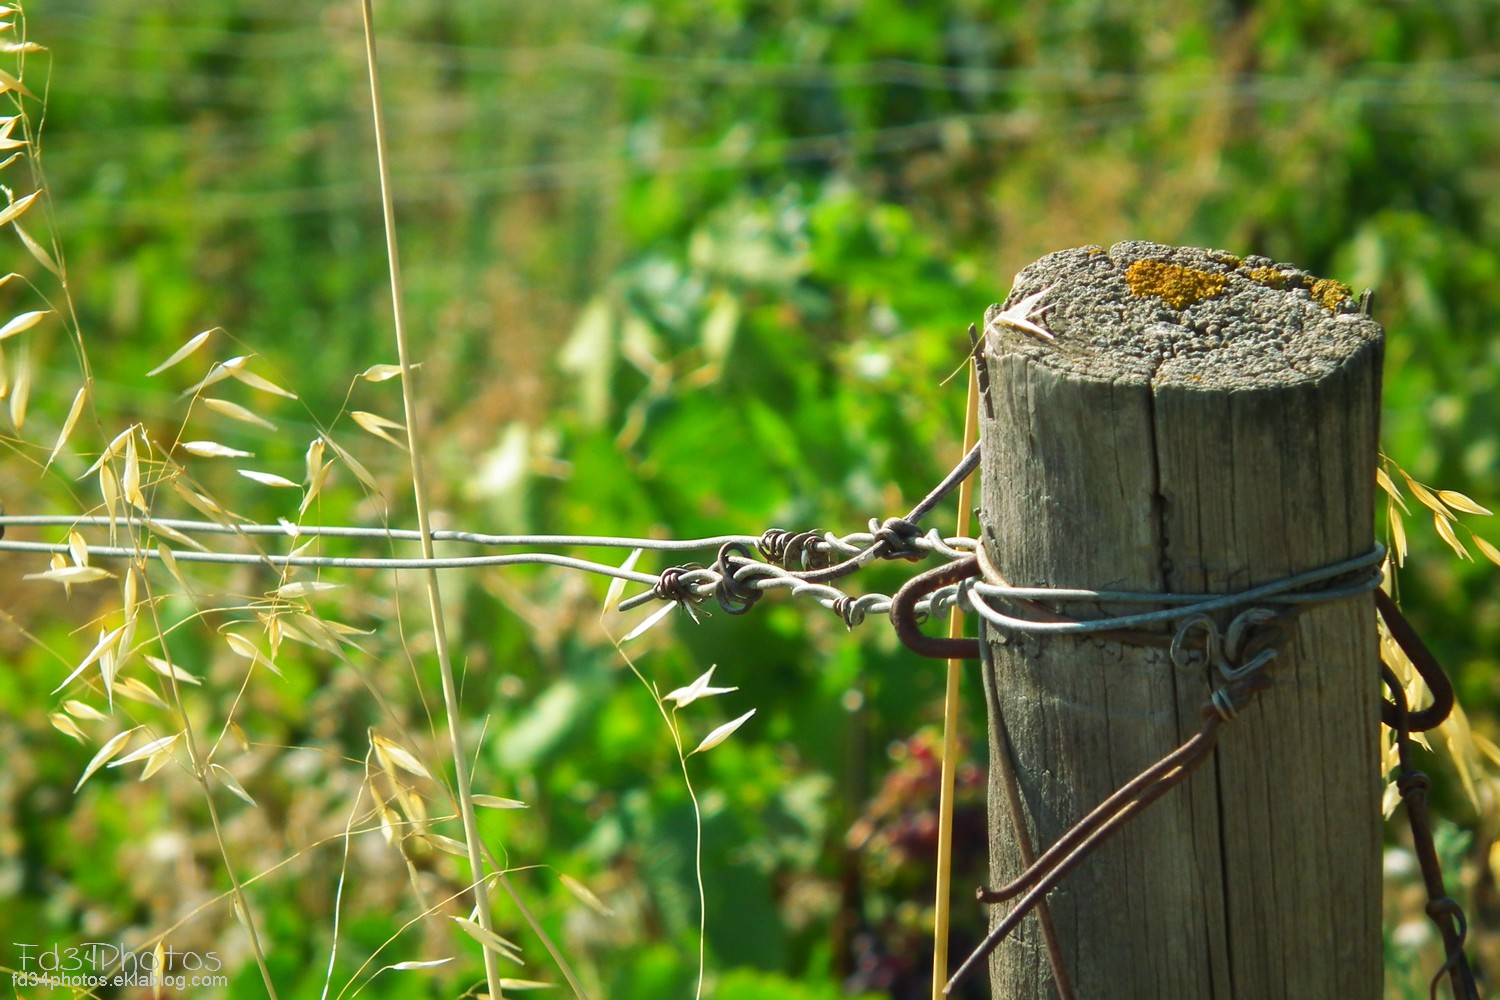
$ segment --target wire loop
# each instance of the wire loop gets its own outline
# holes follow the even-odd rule
[[[746,585],[740,581],[731,560],[734,555],[739,557],[735,562],[751,563],[751,552],[747,545],[737,542],[729,542],[720,548],[714,569],[719,576],[719,581],[715,588],[714,595],[720,606],[729,615],[739,615],[748,612],[763,595],[761,588]]]
[[[705,569],[700,563],[687,563],[680,566],[668,568],[662,571],[652,589],[652,593],[660,600],[687,603],[697,603],[704,599],[693,587],[695,581],[694,574]]]
[[[904,518],[892,517],[878,524],[872,518],[871,525],[871,533],[877,542],[884,546],[884,557],[889,558],[898,558],[914,561],[922,559],[927,553],[915,541],[923,535],[920,527],[913,522]]]
[[[824,568],[832,563],[829,555],[830,549],[820,528],[793,533],[779,528],[772,528],[765,531],[755,545],[765,560],[783,568],[790,569],[793,561],[803,570]]]

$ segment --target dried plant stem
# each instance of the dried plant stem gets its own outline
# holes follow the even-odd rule
[[[373,122],[391,286],[394,333],[398,354],[408,449],[410,455],[414,498],[422,555],[429,560],[435,554],[422,458],[419,412],[416,405],[414,377],[406,332],[397,236],[375,42],[371,0],[362,0],[362,13],[370,78]],[[440,672],[452,754],[455,789],[475,892],[475,910],[479,925],[487,931],[494,931],[481,843],[471,796],[468,768],[462,744],[458,696],[445,626],[437,571],[429,568],[424,572],[435,649]],[[482,949],[489,997],[503,997],[497,958],[488,947]]]
[[[486,845],[486,854],[496,871],[492,878],[508,895],[522,917],[532,929],[557,965],[560,972],[569,985],[578,1000],[589,1000],[588,994],[565,956],[530,909],[500,862]]]
[[[273,1000],[278,1000],[278,995],[267,965],[263,946],[241,881],[232,863],[216,805],[206,763],[197,756],[197,746],[189,726],[186,732],[195,775],[202,788],[216,843],[219,848],[225,871],[231,881],[231,891],[252,946],[252,950],[268,996]],[[186,722],[187,714],[184,708],[182,717]]]
[[[703,849],[703,831],[701,807],[686,760],[690,754],[685,753],[681,734],[673,714],[669,712],[654,683],[648,680],[630,656],[623,649],[622,640],[610,635],[611,641],[634,675],[647,689],[672,738],[682,772],[685,786],[693,808],[694,822],[694,871],[698,898],[699,926],[697,957],[698,964],[694,1000],[702,1000],[706,963],[706,892],[703,877],[702,853]]]
[[[63,309],[59,309],[50,296],[44,296],[50,307],[64,315],[66,325],[73,339],[75,351],[84,383],[91,388],[94,382],[90,362],[85,348],[82,327],[71,290],[66,261],[55,217],[54,207],[42,163],[43,151],[41,140],[50,99],[51,76],[49,71],[37,121],[25,113],[20,94],[15,95],[22,133],[33,180],[38,190],[48,192],[38,205],[44,214],[46,232],[51,248],[51,269],[60,284]],[[28,40],[26,12],[18,3],[13,10],[20,23],[20,38],[23,43]],[[23,44],[17,52],[17,76],[24,80],[27,52]]]
[[[173,707],[179,713],[186,749],[191,763],[193,776],[200,786],[218,849],[231,885],[230,896],[237,914],[243,922],[268,997],[277,1000],[279,996],[268,968],[264,950],[244,886],[232,862],[214,797],[210,766],[213,750],[205,754],[201,748],[174,669],[166,674]],[[155,632],[159,636],[162,655],[168,664],[172,665],[172,653],[165,639],[169,631],[160,617],[160,602],[153,592],[145,572],[145,558],[138,557],[134,566],[146,591],[145,605],[149,608]]]
[[[949,659],[946,665],[943,747],[941,761],[932,990],[933,1000],[941,1000],[946,994],[950,913],[953,817],[953,802],[958,751],[958,722],[960,707],[960,683],[963,661]],[[978,378],[971,361],[966,408],[963,453],[967,454],[978,438]],[[967,536],[969,527],[972,476],[959,486],[956,536]],[[956,602],[950,609],[949,635],[956,638],[963,634],[963,613]]]
[[[37,122],[26,112],[20,94],[15,95],[22,133],[36,190],[49,192],[41,203],[51,247],[50,263],[39,247],[32,254],[58,278],[62,308],[50,297],[45,297],[50,308],[62,315],[72,337],[85,388],[92,388],[93,376],[82,329],[68,275],[66,259],[53,215],[53,206],[42,162],[41,134],[49,101],[51,80],[49,74]],[[279,1000],[267,963],[265,953],[243,883],[231,860],[215,799],[208,757],[204,755],[174,673],[167,674],[173,705],[182,723],[182,731],[194,778],[202,789],[204,801],[228,880],[234,907],[244,925],[268,998]],[[154,597],[144,571],[145,558],[137,549],[131,561],[147,593],[147,602],[165,659],[170,663],[171,655],[159,615],[159,603]],[[25,12],[18,4],[13,11],[21,25],[19,35],[24,43],[27,38]],[[23,44],[18,51],[18,77],[25,77],[26,48]],[[29,633],[6,614],[12,625],[29,638]]]

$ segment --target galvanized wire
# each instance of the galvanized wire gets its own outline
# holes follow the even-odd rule
[[[983,579],[966,583],[964,604],[998,629],[1039,634],[1074,634],[1112,631],[1173,622],[1254,604],[1313,604],[1343,599],[1370,592],[1380,585],[1386,548],[1378,542],[1367,553],[1230,594],[1173,593],[1010,586],[990,565],[983,546],[975,548],[977,567]],[[1014,602],[1152,604],[1169,606],[1159,610],[1079,620],[1042,620],[1005,613],[989,603],[993,600]],[[1331,580],[1339,582],[1312,590],[1313,585]]]
[[[433,540],[501,547],[513,546],[638,548],[661,551],[687,551],[716,548],[730,542],[757,543],[758,535],[724,535],[682,540],[614,536],[526,534],[506,535],[435,529],[432,533]],[[150,527],[157,525],[188,534],[224,534],[250,536],[280,536],[294,539],[308,537],[333,537],[401,541],[420,541],[420,533],[412,529],[303,525],[286,522],[274,524],[249,523],[235,524],[186,519],[158,518],[136,518],[129,524]],[[126,523],[124,519],[104,516],[0,515],[0,530],[12,526],[116,527]],[[16,547],[0,539],[0,550]]]
[[[178,547],[165,549],[166,557],[184,564],[257,565],[275,568],[406,570],[427,569],[465,569],[493,566],[551,565],[652,587],[619,605],[624,612],[664,596],[661,586],[669,574],[677,597],[694,604],[712,598],[724,585],[726,574],[712,567],[681,567],[655,574],[555,553],[539,552],[422,558],[312,555],[198,550]],[[0,532],[9,527],[42,527],[142,529],[186,535],[233,535],[248,538],[337,538],[391,542],[418,541],[419,533],[409,529],[369,527],[221,522],[170,518],[111,518],[104,516],[0,515]],[[524,534],[508,535],[452,530],[434,530],[434,541],[494,547],[611,548],[671,552],[762,546],[769,535],[724,535],[685,539],[618,536]],[[876,593],[853,595],[828,584],[811,581],[784,566],[738,557],[730,562],[734,586],[761,593],[781,589],[836,613],[850,628],[861,624],[869,615],[888,615],[892,596]],[[881,540],[881,523],[872,520],[868,531],[839,536],[830,532],[800,540],[801,558],[821,563],[863,557]],[[908,540],[910,549],[953,561],[970,555],[977,542],[970,538],[942,538],[935,530]],[[90,559],[163,560],[163,550],[153,545],[89,544],[87,550]],[[71,545],[0,538],[0,551],[71,555]],[[919,614],[937,614],[958,600],[958,587],[948,587],[922,602]]]
[[[537,553],[439,558],[346,557],[217,552],[179,549],[171,549],[166,552],[175,562],[230,565],[261,565],[275,568],[392,569],[459,569],[483,566],[553,565],[649,585],[657,580],[656,576],[577,558],[547,553]],[[88,553],[91,558],[112,559],[162,559],[161,550],[152,547],[102,546],[89,545]],[[67,554],[71,551],[67,544],[42,543],[0,540],[0,550]]]

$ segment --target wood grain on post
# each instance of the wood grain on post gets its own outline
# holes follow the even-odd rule
[[[993,566],[1014,585],[1178,592],[1232,592],[1366,553],[1371,549],[1383,333],[1339,284],[1266,259],[1132,242],[1052,253],[1018,274],[1009,307],[1040,292],[1030,316],[1053,340],[986,314],[989,412],[982,412],[984,537]],[[1048,897],[1050,910],[1078,999],[1373,1000],[1381,994],[1378,654],[1372,600],[1367,596],[1316,607],[1297,619],[1292,639],[1271,666],[1273,685],[1224,729],[1211,761],[1135,819]],[[991,633],[995,675],[985,678],[991,716],[990,866],[997,885],[1022,868],[1000,773],[1013,760],[1032,844],[1039,853],[1100,801],[1198,730],[1208,677],[1174,669],[1165,650],[1078,637],[1005,637]],[[1029,1000],[1056,995],[1037,920],[1031,916],[991,957],[993,996]]]

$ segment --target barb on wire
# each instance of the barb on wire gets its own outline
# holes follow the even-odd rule
[[[731,615],[747,601],[751,603],[767,591],[785,589],[792,597],[807,598],[838,615],[849,629],[862,624],[869,615],[882,616],[890,614],[893,598],[876,592],[853,596],[829,584],[809,582],[803,575],[772,563],[752,560],[741,550],[725,553],[713,567],[690,563],[664,569],[648,590],[619,603],[620,610],[628,611],[654,600],[677,602],[690,609],[713,597]],[[923,594],[913,610],[920,618],[937,614],[958,602],[958,587],[949,585]],[[972,539],[939,539],[932,533],[918,543],[941,555],[964,557],[964,547],[974,544]],[[724,584],[726,570],[734,583]]]
[[[825,568],[829,563],[832,547],[825,543],[821,529],[813,529],[800,532],[791,532],[781,529],[773,528],[767,530],[755,543],[763,558],[773,564],[789,569],[794,561],[804,570]]]
[[[923,553],[915,543],[920,534],[919,522],[979,466],[982,442],[976,442],[944,479],[903,518],[890,518],[871,530],[875,537],[870,544],[841,562],[799,573],[808,582],[825,582],[843,577],[880,558],[920,558]]]
[[[743,585],[728,561],[735,556],[739,562],[750,562],[750,551],[747,546],[730,542],[721,547],[714,568],[719,579],[715,588],[715,596],[721,609],[732,616],[747,613],[762,596],[762,589]]]
[[[795,595],[810,594],[853,626],[870,613],[887,613],[891,599],[882,597],[875,601],[852,597],[830,586],[819,573],[792,570],[781,564],[794,555],[799,560],[820,560],[848,550],[859,553],[837,565],[849,565],[881,546],[880,525],[872,523],[870,531],[837,538],[827,534],[814,539],[811,532],[793,534],[774,528],[762,535],[756,547],[771,561],[753,560],[747,545],[737,540],[724,543],[712,568],[690,563],[664,570],[651,589],[621,601],[618,609],[626,612],[653,600],[700,601],[713,596],[728,614],[744,613],[746,601],[753,604],[760,591],[785,588]],[[977,540],[969,538],[944,538],[935,529],[906,539],[904,552],[887,558],[908,558],[906,552],[935,556],[952,561],[970,559]],[[956,593],[944,594],[936,610],[953,604]]]

